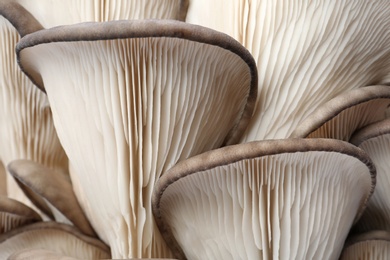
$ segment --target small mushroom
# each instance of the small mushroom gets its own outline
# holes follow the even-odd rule
[[[349,141],[352,135],[355,131],[368,125],[385,119],[386,115],[386,110],[390,104],[390,87],[386,86],[371,86],[348,91],[343,93],[321,106],[307,118],[301,122],[297,129],[292,133],[292,137],[309,138],[329,138]]]
[[[85,23],[42,30],[24,37],[18,44],[17,52],[21,68],[37,86],[46,92],[50,102],[57,131],[73,168],[71,177],[76,186],[76,194],[99,237],[111,246],[113,257],[170,257],[171,253],[155,227],[151,207],[151,198],[155,181],[178,161],[220,146],[237,142],[248,123],[254,107],[257,87],[257,74],[254,60],[244,47],[227,35],[205,28],[171,20],[136,20],[99,23]]]
[[[390,255],[390,231],[383,231],[375,230],[362,234],[353,236],[347,240],[340,258],[340,260],[355,260],[357,259],[362,260],[366,260],[389,259]]]
[[[32,161],[26,160],[17,160],[12,162],[8,165],[8,169],[11,174],[16,180],[18,184],[34,204],[54,220],[60,222],[74,225],[78,228],[85,234],[91,236],[96,236],[76,198],[70,181],[68,176],[61,173],[53,173],[50,169]]]
[[[42,220],[38,213],[29,207],[18,201],[8,198],[5,196],[0,195],[0,234],[7,232],[15,228],[25,225],[40,221]]]
[[[262,141],[230,146],[207,152],[180,162],[162,176],[157,183],[153,197],[153,212],[160,231],[177,258],[183,259],[337,259],[341,252],[343,244],[352,225],[362,213],[375,185],[375,168],[366,153],[350,144],[342,141],[329,139],[283,139],[285,140]]]
[[[390,231],[390,203],[389,199],[390,171],[390,118],[365,127],[357,132],[351,139],[351,143],[352,143],[365,151],[370,157],[376,166],[377,172],[377,184],[374,193],[367,206],[367,208],[359,221],[354,228],[354,231],[360,233],[373,230],[385,230]]]
[[[53,251],[60,254],[79,259],[105,259],[111,257],[109,248],[99,240],[91,237],[86,236],[73,227],[68,225],[62,224],[55,222],[40,222],[28,225],[20,228],[14,229],[4,234],[0,235],[0,258],[5,259],[22,250],[33,249],[39,249]]]

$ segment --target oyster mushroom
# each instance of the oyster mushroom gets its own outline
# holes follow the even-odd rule
[[[221,148],[181,161],[159,179],[153,197],[153,212],[160,231],[177,258],[200,259],[337,259],[341,252],[343,244],[352,225],[362,213],[375,185],[375,168],[367,155],[360,149],[343,141],[328,139],[285,139],[279,140],[254,142]]]
[[[21,68],[37,86],[46,91],[52,107],[54,121],[62,143],[68,155],[75,174],[71,174],[72,182],[77,184],[76,195],[97,233],[111,248],[113,257],[169,257],[171,253],[155,227],[151,207],[151,198],[154,185],[159,176],[178,161],[225,144],[237,142],[246,126],[252,113],[256,95],[257,83],[255,63],[246,49],[230,37],[209,29],[176,21],[164,20],[137,20],[100,23],[86,23],[43,30],[28,35],[19,42],[17,50]]]
[[[7,232],[15,228],[25,225],[40,221],[42,220],[38,213],[29,207],[20,202],[16,200],[11,199],[1,195],[0,198],[0,234]]]
[[[367,206],[366,210],[359,221],[354,228],[354,231],[360,233],[373,230],[385,230],[390,231],[390,205],[389,198],[390,170],[390,118],[382,121],[372,124],[358,131],[351,139],[351,143],[352,143],[365,151],[370,157],[374,163],[377,169],[377,184],[374,193]]]
[[[362,234],[353,236],[347,240],[340,258],[340,260],[353,260],[358,259],[363,260],[388,259],[390,255],[390,232],[386,231],[382,231],[376,230],[377,231],[372,231]]]
[[[4,234],[0,235],[0,259],[6,259],[12,255],[23,250],[32,249],[48,250],[71,257],[79,259],[105,259],[110,258],[110,249],[103,243],[100,240],[86,236],[73,227],[71,226],[54,222],[38,222],[40,223],[31,224],[20,228],[14,229]]]
[[[369,1],[365,0],[330,0],[326,1],[314,0],[293,1],[289,0],[267,1],[262,0],[240,1],[227,1],[190,0],[186,22],[209,27],[228,34],[244,45],[253,55],[258,67],[258,99],[253,118],[241,142],[267,139],[288,138],[301,122],[320,106],[343,92],[365,86],[385,84],[390,84],[390,43],[390,6],[388,0]],[[218,18],[210,20],[217,12]]]
[[[292,137],[311,138],[328,138],[337,139],[345,141],[349,141],[352,135],[355,131],[368,125],[385,119],[386,115],[386,111],[390,104],[390,87],[386,86],[370,86],[345,92],[327,102],[321,106],[302,122],[292,134]]]
[[[69,176],[59,173],[55,174],[49,169],[35,162],[27,160],[17,160],[12,162],[8,165],[8,169],[12,176],[16,179],[17,183],[35,205],[49,216],[58,222],[74,225],[78,228],[85,234],[91,236],[96,236],[96,235],[79,204],[73,191],[72,185],[69,179]]]

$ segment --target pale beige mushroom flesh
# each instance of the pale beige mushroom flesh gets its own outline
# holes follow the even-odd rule
[[[390,203],[389,199],[390,195],[389,191],[390,179],[390,119],[384,120],[368,126],[359,131],[352,137],[351,142],[352,143],[365,151],[370,157],[376,166],[377,172],[377,184],[374,193],[367,206],[367,208],[359,221],[354,228],[354,231],[360,233],[373,230],[385,230],[390,231]]]
[[[18,184],[34,204],[54,220],[58,222],[74,225],[83,233],[90,236],[96,236],[94,231],[81,208],[73,191],[73,188],[68,176],[61,173],[53,173],[53,171],[44,166],[29,160],[17,160],[12,162],[8,166],[8,170],[10,173],[16,180]]]
[[[65,153],[59,141],[53,124],[50,107],[47,98],[45,94],[35,88],[32,83],[21,71],[18,66],[15,51],[15,47],[20,38],[15,28],[1,15],[4,14],[4,1],[0,1],[0,72],[0,98],[1,102],[0,111],[0,141],[1,145],[0,152],[0,161],[6,166],[12,161],[18,159],[29,159],[40,163],[56,171],[64,173],[67,172],[68,161]],[[29,13],[19,10],[20,6],[13,11],[8,13],[11,17],[19,14],[20,20],[15,25],[20,28],[20,32],[22,35],[42,27],[38,23],[30,20],[30,27],[26,26],[26,21],[22,19],[27,17]],[[33,207],[30,201],[24,195],[11,176],[6,176],[7,190],[7,195],[24,203],[29,206]]]
[[[238,40],[250,51],[256,61],[258,69],[258,99],[254,116],[241,142],[268,139],[288,138],[300,123],[320,106],[343,92],[365,86],[390,84],[390,43],[390,6],[388,0],[369,1],[365,0],[304,0],[300,1],[282,0],[273,1],[255,0],[248,1],[242,0],[233,1],[217,0],[190,0],[186,22],[204,26],[224,32]]]
[[[171,253],[155,227],[151,207],[151,200],[154,184],[158,177],[178,161],[223,145],[237,142],[246,126],[253,111],[257,88],[257,73],[254,60],[244,47],[227,35],[205,28],[171,20],[138,20],[100,23],[86,23],[43,30],[28,35],[19,42],[17,52],[22,69],[40,88],[45,90],[51,103],[56,128],[73,168],[72,181],[77,186],[76,195],[98,235],[111,246],[113,257],[170,257]]]
[[[372,231],[358,235],[352,237],[347,240],[340,258],[340,260],[383,260],[390,259],[390,231],[383,231],[375,230],[377,231]]]
[[[0,194],[0,234],[7,232],[15,228],[37,222],[42,220],[39,214],[31,208],[16,200],[14,200]]]
[[[386,86],[370,86],[345,92],[334,98],[318,108],[311,115],[301,122],[299,126],[294,131],[291,137],[310,138],[328,138],[337,139],[345,141],[349,141],[354,132],[368,125],[385,119],[386,115],[386,111],[390,104],[390,87]]]
[[[25,249],[14,253],[9,256],[7,260],[23,260],[40,259],[61,260],[77,260],[77,258],[71,257],[65,255],[51,250],[41,249]]]
[[[228,146],[199,155],[180,162],[159,178],[153,197],[153,210],[156,221],[161,233],[178,258],[199,259],[337,259],[341,252],[343,244],[353,223],[361,214],[375,186],[375,168],[367,155],[363,151],[348,143],[339,140],[325,139],[283,139],[285,140],[264,141]]]
[[[32,249],[39,249],[51,251],[71,257],[79,259],[104,259],[111,258],[110,250],[108,246],[103,243],[99,240],[85,235],[79,232],[80,231],[72,226],[55,222],[38,222],[40,223],[31,224],[20,228],[14,229],[4,234],[0,235],[0,259],[6,259],[12,255],[23,250]]]

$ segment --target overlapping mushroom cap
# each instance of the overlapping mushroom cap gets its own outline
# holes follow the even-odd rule
[[[344,241],[353,223],[362,213],[375,185],[375,168],[367,155],[361,150],[345,142],[328,139],[286,139],[280,140],[255,142],[226,147],[205,153],[180,162],[160,178],[153,196],[153,209],[157,223],[163,236],[179,258],[198,259],[336,259],[341,252]]]
[[[337,96],[316,109],[312,114],[302,121],[292,134],[292,137],[309,138],[331,138],[346,141],[350,141],[351,136],[358,130],[368,125],[385,119],[387,110],[390,104],[390,87],[386,86],[370,86],[345,92]]]
[[[0,235],[0,259],[15,259],[9,257],[27,250],[34,250],[38,249],[43,250],[48,250],[60,254],[78,259],[106,259],[110,257],[110,250],[105,244],[98,240],[87,236],[81,233],[76,229],[71,226],[54,222],[41,222],[14,229],[7,233]]]
[[[369,1],[365,0],[324,0],[289,0],[267,1],[262,0],[240,1],[227,1],[190,0],[186,22],[203,25],[226,33],[235,38],[249,50],[257,62],[259,79],[258,99],[254,116],[242,141],[282,138],[287,138],[298,125],[319,106],[345,91],[369,85],[386,84],[390,83],[390,46],[386,43],[390,42],[390,6],[388,0]]]
[[[368,204],[367,208],[362,217],[355,227],[355,231],[360,233],[375,230],[385,230],[390,231],[390,203],[389,199],[390,171],[390,119],[384,120],[368,126],[362,129],[353,135],[351,142],[355,145],[364,150],[370,157],[375,164],[377,171],[377,185],[373,195]]]
[[[145,21],[122,21],[103,23],[87,23],[44,30],[25,36],[18,45],[17,50],[21,67],[39,87],[44,88],[51,102],[55,124],[62,143],[77,174],[72,174],[72,180],[79,188],[78,197],[86,196],[78,200],[89,203],[84,208],[99,236],[111,246],[113,257],[163,257],[171,254],[155,230],[150,203],[154,183],[159,176],[178,161],[225,144],[237,142],[250,117],[255,102],[257,82],[255,64],[249,53],[237,42],[226,35],[204,28],[173,21],[149,20]],[[67,75],[59,81],[60,75]]]
[[[352,237],[347,240],[341,256],[339,260],[355,260],[357,259],[364,260],[385,259],[389,259],[390,255],[390,232],[386,231],[378,230],[373,231],[358,235]]]

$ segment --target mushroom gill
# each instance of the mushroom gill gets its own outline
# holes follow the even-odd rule
[[[29,249],[37,249],[53,251],[54,252],[78,259],[106,259],[111,257],[109,248],[99,240],[85,235],[79,232],[78,230],[71,226],[54,222],[39,222],[15,229],[0,235],[0,258],[5,259],[18,252]]]
[[[385,260],[390,258],[390,232],[380,230],[376,230],[372,231],[358,235],[352,236],[347,240],[340,258],[340,260],[357,260],[355,259],[364,260],[376,260],[381,259]]]
[[[22,73],[17,64],[15,52],[15,47],[20,38],[15,28],[4,18],[0,16],[0,61],[0,103],[0,141],[1,145],[0,150],[0,159],[4,165],[8,165],[12,161],[18,159],[29,159],[40,163],[56,171],[63,173],[67,172],[67,167],[68,161],[65,153],[58,139],[53,123],[49,104],[46,95],[34,87],[31,81]],[[32,207],[32,205],[19,188],[12,177],[6,176],[7,188],[7,195],[12,198],[16,199]]]
[[[159,176],[178,161],[214,148],[238,141],[252,113],[256,95],[257,79],[256,67],[252,58],[245,48],[228,36],[206,28],[168,20],[136,20],[99,23],[86,23],[38,31],[23,38],[18,44],[17,51],[22,70],[41,88],[45,90],[51,103],[55,125],[62,143],[68,155],[75,174],[71,174],[72,182],[77,184],[76,194],[98,235],[111,246],[113,257],[169,257],[171,253],[155,227],[150,203],[154,184]],[[87,200],[88,206],[82,205]]]
[[[177,258],[200,259],[337,259],[341,252],[343,244],[353,223],[362,213],[375,185],[375,169],[367,154],[354,146],[343,141],[328,139],[286,139],[282,140],[262,141],[230,146],[207,152],[180,162],[162,176],[158,181],[153,197],[153,210],[156,221],[161,233]]]
[[[390,11],[390,6],[388,0],[369,1],[365,0],[280,0],[276,1],[268,0],[232,1],[216,0],[211,2],[207,0],[190,0],[186,22],[209,27],[227,33],[245,46],[253,55],[258,67],[258,99],[252,120],[241,142],[268,139],[287,138],[303,119],[308,116],[320,106],[343,92],[365,86],[385,84],[390,83]]]
[[[390,203],[389,199],[390,195],[389,191],[390,179],[390,118],[382,121],[372,124],[360,130],[352,137],[351,142],[352,143],[365,151],[370,157],[376,166],[377,172],[377,185],[364,213],[359,221],[354,228],[354,231],[360,233],[373,230],[385,230],[390,231]]]
[[[328,138],[337,139],[345,141],[349,141],[354,132],[368,125],[385,119],[386,115],[386,111],[390,104],[390,87],[386,86],[369,86],[345,92],[332,99],[316,109],[312,114],[302,121],[292,134],[292,137],[309,138]]]

